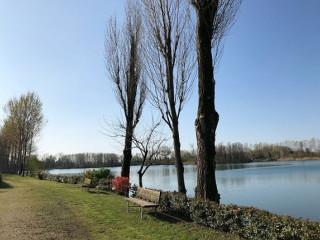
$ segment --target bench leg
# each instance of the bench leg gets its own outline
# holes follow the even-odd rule
[[[141,219],[143,219],[143,207],[141,207]]]
[[[155,218],[157,215],[157,207],[155,207]]]
[[[127,214],[129,211],[129,201],[127,199]]]

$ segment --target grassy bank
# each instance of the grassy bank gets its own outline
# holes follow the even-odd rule
[[[1,239],[113,239],[239,239],[238,236],[223,233],[194,224],[181,221],[159,214],[157,218],[150,214],[146,214],[141,221],[138,209],[132,209],[130,213],[126,213],[125,208],[126,204],[124,198],[111,193],[94,190],[82,189],[75,185],[65,184],[48,181],[43,181],[32,178],[15,176],[4,175],[3,179],[5,183],[0,190],[0,233]]]

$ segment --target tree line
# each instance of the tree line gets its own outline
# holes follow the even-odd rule
[[[224,144],[222,143],[217,144],[216,149],[216,161],[218,164],[233,163],[242,163],[266,161],[272,161],[292,159],[302,159],[304,158],[315,159],[320,159],[320,139],[311,138],[313,139],[300,141],[286,141],[275,144],[266,143],[250,144],[245,144],[237,142]],[[123,156],[112,153],[78,153],[76,154],[60,154],[56,156],[52,155],[46,155],[41,157],[41,160],[45,169],[58,169],[81,168],[91,168],[114,167],[122,166]],[[149,162],[145,154],[137,153],[132,156],[131,166],[140,166],[148,168],[152,165],[175,165],[175,158],[174,151],[167,147],[162,147],[157,153],[157,158]],[[190,150],[181,150],[181,156],[183,164],[197,164],[197,158],[195,148]]]
[[[4,107],[4,111],[6,115],[0,128],[0,172],[9,173],[17,173],[24,176],[28,162],[36,149],[36,138],[40,133],[46,121],[42,112],[42,103],[37,95],[31,91],[26,94],[22,95],[18,98],[15,97],[9,100]]]
[[[292,159],[299,159],[308,158],[312,159],[316,158],[320,158],[320,140],[313,138],[309,140],[299,141],[287,141],[275,144],[262,143],[256,144],[229,143],[225,145],[221,143],[216,146],[216,159],[217,163],[242,163],[246,162],[267,161],[287,160]]]
[[[45,169],[61,169],[82,168],[95,168],[110,167],[114,167],[121,166],[121,158],[119,155],[112,153],[79,153],[75,154],[61,154],[55,155],[45,155],[41,157],[41,160]]]

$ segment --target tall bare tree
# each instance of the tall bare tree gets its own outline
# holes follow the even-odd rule
[[[116,18],[111,18],[107,27],[105,42],[105,56],[106,68],[109,74],[110,79],[114,85],[114,91],[117,99],[123,111],[124,117],[124,121],[119,120],[117,125],[125,131],[122,169],[121,176],[125,177],[129,177],[130,173],[130,165],[132,157],[132,137],[135,129],[140,119],[146,96],[146,86],[142,71],[142,59],[141,55],[142,51],[142,20],[140,12],[140,8],[137,2],[132,0],[127,2],[126,11],[126,21],[122,31],[117,30]]]
[[[219,119],[219,115],[215,109],[215,87],[214,70],[216,70],[223,48],[223,40],[234,21],[237,12],[241,4],[242,0],[190,0],[196,12],[197,18],[196,32],[198,65],[198,91],[199,97],[197,118],[195,122],[197,141],[197,185],[195,191],[196,198],[201,199],[205,199],[214,201],[220,203],[220,196],[217,188],[215,176],[215,140],[216,130]]]
[[[160,127],[160,122],[156,122],[156,124],[153,120],[152,123],[150,127],[146,131],[145,127],[139,134],[134,134],[133,139],[134,146],[140,151],[142,157],[142,161],[140,167],[138,171],[139,179],[139,186],[143,188],[142,179],[142,178],[145,173],[151,165],[155,163],[159,157],[161,157],[163,147],[167,140],[165,136],[158,131],[159,125]]]
[[[177,171],[178,191],[182,193],[186,193],[184,178],[184,169],[181,157],[180,147],[179,124],[179,118],[184,105],[188,98],[193,84],[192,72],[195,62],[192,58],[193,37],[193,33],[190,20],[190,15],[187,2],[178,0],[143,0],[145,15],[145,22],[148,30],[146,55],[147,63],[147,71],[150,82],[150,95],[151,103],[160,111],[162,118],[169,127],[172,133],[175,157],[175,163]]]

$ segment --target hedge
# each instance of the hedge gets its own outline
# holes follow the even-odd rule
[[[54,181],[57,182],[73,184],[82,184],[84,181],[84,177],[80,175],[73,175],[69,176],[65,175],[55,175],[49,174],[45,172],[43,172],[38,175],[39,179],[44,180]]]
[[[183,194],[166,192],[162,194],[161,203],[161,209],[172,214],[181,216],[189,220],[205,226],[228,232],[238,233],[242,237],[246,239],[259,239],[292,240],[298,239],[319,240],[320,238],[320,223],[314,222],[308,220],[306,221],[287,216],[282,216],[251,207],[241,207],[234,205],[218,205],[213,202],[200,200],[190,199]]]
[[[2,176],[0,172],[0,186],[2,186]]]
[[[104,169],[94,170],[90,170],[86,171],[83,175],[54,175],[50,174],[45,171],[42,171],[42,172],[38,174],[38,178],[42,180],[46,180],[64,183],[75,184],[83,184],[86,177],[92,179],[92,183],[90,185],[91,187],[95,187],[102,190],[111,190],[111,185],[110,181],[113,176],[110,171],[111,170],[107,169],[102,168]]]
[[[108,179],[110,180],[114,178],[115,176],[112,174],[110,169],[104,168],[100,168],[102,169],[94,170],[88,170],[82,175],[86,178],[89,178],[97,184],[101,179]]]

